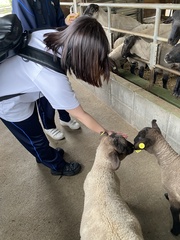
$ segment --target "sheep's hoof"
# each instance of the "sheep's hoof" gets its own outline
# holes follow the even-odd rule
[[[176,236],[178,236],[180,233],[180,226],[179,226],[175,228],[173,228],[171,229],[171,233]]]

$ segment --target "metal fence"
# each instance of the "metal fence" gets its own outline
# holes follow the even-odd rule
[[[97,4],[102,7],[106,7],[107,9],[108,23],[108,27],[104,27],[109,33],[111,37],[112,32],[119,32],[125,34],[132,34],[132,32],[114,28],[111,27],[111,9],[118,8],[126,8],[149,9],[154,9],[156,13],[155,16],[154,31],[153,35],[143,34],[137,32],[133,32],[133,35],[135,35],[149,39],[153,41],[149,44],[151,45],[150,56],[149,62],[147,62],[149,67],[152,71],[156,68],[160,68],[160,69],[168,71],[168,72],[179,76],[180,72],[169,68],[166,68],[156,63],[159,42],[167,42],[167,39],[159,36],[159,28],[161,20],[161,14],[162,10],[167,10],[165,9],[174,10],[180,10],[180,4],[159,4],[133,3],[100,3],[98,2]],[[80,11],[80,14],[82,14],[82,8],[87,6],[92,3],[76,3],[76,0],[72,2],[67,4],[67,2],[61,2],[61,5],[65,5],[74,6],[74,12]],[[150,85],[153,85],[153,79],[150,80]],[[143,61],[142,59],[138,58],[135,59]],[[110,41],[111,43],[111,38]]]
[[[97,4],[102,7],[106,7],[107,9],[108,23],[107,22],[108,26],[103,28],[107,29],[110,37],[111,38],[112,32],[120,32],[126,34],[132,34],[132,32],[130,31],[126,31],[121,29],[111,28],[111,22],[110,18],[111,14],[111,9],[118,8],[122,8],[120,9],[127,8],[125,9],[130,8],[129,9],[133,8],[140,9],[154,9],[156,13],[155,16],[154,31],[153,36],[136,32],[133,32],[133,35],[137,35],[138,36],[147,38],[152,40],[151,44],[150,59],[148,63],[149,68],[153,70],[156,67],[174,74],[179,76],[180,72],[172,69],[166,68],[156,63],[158,48],[158,43],[159,41],[163,42],[167,42],[167,39],[159,36],[159,27],[161,19],[161,11],[166,9],[173,10],[180,10],[180,4],[160,4],[138,3],[98,3],[100,2],[96,3],[92,2],[95,4]],[[92,3],[81,3],[77,2],[77,0],[73,0],[72,2],[60,2],[61,6],[69,6],[71,10],[72,11],[76,12],[80,12],[81,16],[83,12],[83,8],[87,6]],[[149,83],[152,85],[152,82]],[[111,39],[110,40],[111,43]]]

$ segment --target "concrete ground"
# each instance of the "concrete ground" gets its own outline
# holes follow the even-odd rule
[[[96,149],[99,143],[100,137],[82,125],[81,130],[72,131],[67,128],[62,128],[56,119],[58,126],[64,131],[66,139],[58,142],[50,142],[53,147],[62,147],[65,151],[65,159],[70,161],[73,160],[80,162],[83,166],[82,172],[76,176],[59,178],[50,174],[50,170],[42,165],[38,165],[35,160],[19,143],[4,126],[1,122],[0,125],[0,198],[0,240],[79,240],[79,232],[81,217],[83,209],[83,182],[93,163]],[[164,197],[160,177],[160,169],[154,156],[153,156],[144,151],[137,154],[136,152],[124,159],[117,173],[121,181],[121,192],[123,197],[139,220],[141,224],[145,240],[167,240],[180,239],[180,236],[176,237],[171,235],[170,230],[172,223],[168,202]],[[91,114],[108,129],[118,131],[122,131],[128,134],[128,139],[132,142],[137,132],[133,128],[118,115],[100,101],[81,84],[73,82],[73,86],[78,98],[85,110]]]

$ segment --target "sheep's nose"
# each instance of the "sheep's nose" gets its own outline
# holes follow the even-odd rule
[[[175,46],[179,39],[177,38],[173,38],[169,37],[168,41],[168,45],[169,43],[171,46]]]

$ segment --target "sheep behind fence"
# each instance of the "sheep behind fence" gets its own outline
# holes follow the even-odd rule
[[[125,30],[131,30],[136,27],[140,25],[142,24],[135,19],[133,18],[132,17],[117,13],[115,14],[111,13],[111,27],[113,28]],[[85,10],[83,14],[86,15],[90,16],[94,18],[104,27],[108,27],[108,15],[106,11],[101,7],[96,4],[90,4]],[[113,42],[119,37],[125,35],[119,32],[113,32]]]
[[[126,58],[132,56],[137,56],[141,59],[146,61],[149,66],[150,56],[150,51],[151,47],[150,43],[142,38],[133,35],[126,38],[122,47],[121,53],[122,57]],[[168,63],[164,61],[165,55],[170,51],[172,47],[166,43],[159,43],[158,49],[157,60],[157,64],[158,64],[164,67],[171,69],[179,70],[179,63]],[[167,89],[167,85],[169,77],[169,73],[167,70],[163,70],[158,68],[155,68],[154,72],[154,76],[153,83],[155,83],[157,78],[157,74],[162,73],[163,73],[162,81],[163,83],[163,88]],[[180,89],[178,88],[177,87],[179,80],[178,76],[176,82],[173,92],[174,96],[180,96],[179,93]]]
[[[176,10],[173,14],[172,19],[172,28],[170,34],[169,33],[168,43],[174,46],[176,44],[177,44],[180,38],[180,10]]]

